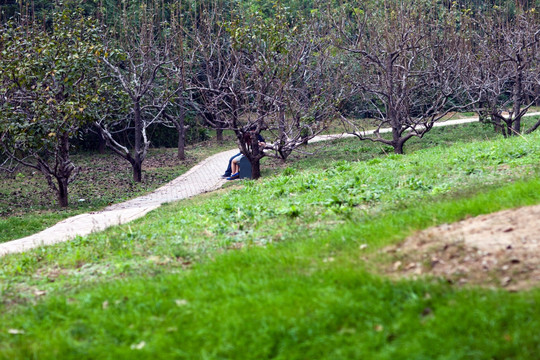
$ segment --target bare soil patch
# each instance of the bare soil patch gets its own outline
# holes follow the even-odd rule
[[[540,205],[502,211],[467,219],[453,224],[446,224],[421,231],[408,238],[401,244],[384,249],[385,253],[389,254],[390,264],[386,263],[384,271],[394,276],[401,277],[435,276],[443,278],[452,283],[460,285],[470,284],[494,287],[503,287],[514,292],[540,285]]]

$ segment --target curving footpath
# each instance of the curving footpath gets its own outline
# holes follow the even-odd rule
[[[112,226],[126,223],[141,217],[165,203],[172,202],[217,189],[226,181],[220,177],[229,158],[239,151],[235,149],[214,155],[199,163],[184,174],[149,194],[107,207],[101,211],[82,214],[64,220],[51,227],[31,236],[0,244],[0,256],[12,253],[20,253],[41,246],[50,245],[70,240],[78,236],[84,236],[94,232],[101,231]]]
[[[84,236],[94,232],[101,231],[109,227],[126,223],[141,217],[165,203],[176,201],[220,188],[227,181],[220,177],[230,157],[237,153],[238,149],[232,149],[212,156],[204,160],[179,177],[149,194],[107,207],[101,211],[83,214],[66,219],[47,229],[30,236],[0,244],[0,256],[12,253],[18,253],[42,246],[50,245],[70,240],[78,236]],[[467,118],[437,123],[433,126],[447,126],[479,121],[478,118]],[[314,138],[310,142],[323,141],[354,136],[349,134],[341,134],[339,135],[325,135]],[[540,115],[540,112],[527,114],[526,116],[533,116]],[[392,129],[381,129],[380,133],[390,132]],[[366,131],[366,136],[374,131]]]

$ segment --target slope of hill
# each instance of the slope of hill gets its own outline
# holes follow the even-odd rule
[[[348,160],[313,162],[305,169],[289,167],[282,174],[257,182],[247,181],[211,194],[168,205],[135,222],[70,242],[4,258],[0,274],[2,302],[0,337],[0,358],[111,358],[290,359],[367,358],[388,359],[535,358],[540,342],[539,289],[520,292],[464,286],[438,279],[392,280],[379,272],[379,249],[399,242],[419,230],[509,208],[540,203],[540,133],[526,137],[438,146],[403,156],[391,155],[364,161],[351,161],[362,154],[362,147],[348,139],[334,143],[341,151],[357,149]]]

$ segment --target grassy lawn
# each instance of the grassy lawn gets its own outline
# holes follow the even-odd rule
[[[477,123],[454,128],[436,129],[422,142],[410,142],[405,156],[388,155],[388,149],[348,139],[315,146],[313,158],[299,154],[286,165],[266,159],[267,179],[238,182],[223,190],[165,206],[134,222],[67,243],[4,257],[0,269],[0,358],[12,359],[128,359],[135,358],[172,359],[532,359],[540,352],[540,290],[512,293],[496,288],[460,287],[438,279],[391,280],[379,273],[373,259],[384,246],[396,243],[417,230],[507,208],[540,203],[540,133],[509,139],[489,136],[492,130]]]
[[[0,172],[0,180],[2,184],[0,191],[0,243],[36,233],[68,217],[85,212],[98,210],[112,203],[117,203],[149,192],[179,176],[210,155],[233,148],[235,144],[230,135],[223,143],[207,142],[189,146],[186,152],[187,160],[179,161],[176,157],[176,149],[150,149],[148,157],[143,164],[143,183],[133,183],[131,168],[128,162],[110,153],[103,154],[85,153],[72,155],[73,162],[82,169],[69,188],[70,206],[65,209],[59,209],[53,194],[48,187],[43,175],[27,168],[21,168],[11,174]]]
[[[309,149],[301,149],[302,152],[293,152],[286,162],[270,158],[263,158],[262,176],[272,176],[285,171],[289,172],[299,170],[308,169],[312,167],[325,168],[337,161],[366,161],[375,158],[381,158],[393,154],[392,147],[377,143],[372,143],[368,141],[361,142],[355,139],[344,139],[327,142],[317,143],[310,145]],[[475,142],[496,139],[501,136],[494,132],[491,125],[476,122],[462,125],[434,128],[421,139],[413,138],[406,143],[404,147],[405,154],[409,154],[419,150],[432,148],[438,146],[450,146],[456,142]],[[533,124],[540,118],[540,116],[524,118],[524,128]],[[382,136],[390,137],[389,133]]]

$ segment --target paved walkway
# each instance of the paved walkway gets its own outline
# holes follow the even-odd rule
[[[78,236],[84,236],[97,231],[101,231],[112,226],[126,223],[141,217],[165,203],[176,201],[220,188],[226,180],[220,177],[229,158],[239,151],[234,149],[211,156],[198,164],[181,176],[149,194],[125,202],[112,205],[99,212],[83,214],[66,219],[41,232],[24,238],[0,244],[0,256],[12,253],[23,252],[40,246],[49,245],[70,240]],[[438,127],[467,123],[478,121],[478,118],[467,118],[465,119],[451,120],[434,124]],[[321,141],[354,136],[349,134],[341,134],[339,135],[326,135],[315,138],[311,142]],[[540,115],[540,112],[527,114],[526,116]],[[380,133],[390,132],[390,129],[381,129]],[[373,131],[367,131],[365,135],[373,133]]]
[[[10,253],[23,252],[40,246],[53,244],[70,240],[78,236],[84,236],[97,231],[101,231],[112,226],[126,223],[141,217],[165,203],[179,200],[220,188],[226,180],[220,177],[224,170],[224,165],[228,162],[229,158],[239,151],[235,149],[214,155],[204,160],[179,177],[151,193],[125,202],[112,205],[100,211],[78,215],[64,220],[49,228],[36,234],[16,240],[0,244],[0,256]]]

